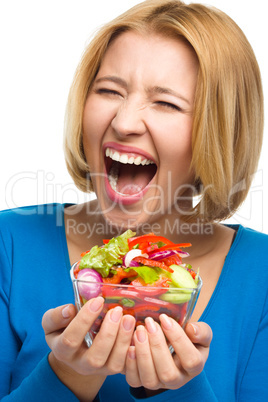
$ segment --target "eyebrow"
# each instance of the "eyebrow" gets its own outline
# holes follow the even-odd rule
[[[119,77],[115,76],[103,76],[105,77],[101,77],[95,80],[95,83],[103,82],[104,81],[108,81],[113,82],[117,84],[126,89],[127,89],[128,85],[127,82]]]
[[[190,101],[182,95],[173,90],[174,89],[159,86],[155,86],[151,88],[146,89],[148,93],[161,94],[166,94],[174,96],[190,105]],[[125,89],[127,89],[128,85],[126,81],[121,78],[117,76],[112,76],[108,75],[110,76],[99,77],[101,78],[96,79],[95,83],[99,83],[104,81],[108,81],[113,82],[119,85]]]
[[[148,91],[154,93],[159,94],[166,94],[174,96],[182,100],[188,104],[190,105],[190,101],[182,95],[173,90],[169,88],[157,86],[155,86]]]

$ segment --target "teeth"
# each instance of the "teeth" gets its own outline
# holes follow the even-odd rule
[[[134,163],[134,159],[135,159],[132,155],[129,159],[128,157],[128,162],[129,164],[133,164]]]
[[[146,165],[153,164],[155,163],[153,161],[149,159],[143,158],[140,155],[136,157],[132,156],[128,156],[128,155],[124,153],[120,154],[118,151],[114,151],[114,150],[110,148],[106,148],[106,149],[105,153],[106,157],[110,157],[113,160],[118,162],[118,161],[124,164]]]
[[[140,165],[141,163],[141,156],[137,156],[139,157],[135,158],[134,163],[136,165]]]
[[[116,151],[113,155],[113,160],[118,161],[119,161],[120,157],[120,154],[117,152]]]
[[[120,162],[124,164],[127,164],[128,162],[128,156],[126,154],[122,154],[119,159]]]

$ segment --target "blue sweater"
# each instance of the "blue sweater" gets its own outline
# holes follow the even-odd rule
[[[42,402],[64,400],[69,402],[78,400],[59,380],[49,366],[47,358],[49,351],[41,325],[42,316],[46,310],[67,303],[74,303],[73,289],[69,274],[70,266],[63,219],[64,206],[57,204],[50,204],[0,212],[0,335],[1,339],[0,368],[0,397],[4,401]],[[266,253],[268,249],[268,236],[237,225],[237,236],[228,254],[217,286],[200,320],[207,322],[213,329],[213,338],[209,358],[202,373],[180,389],[167,391],[149,399],[153,402],[168,401],[221,401],[225,402],[240,401],[268,401],[268,304],[267,300],[268,268],[268,261]],[[143,399],[142,389],[130,389],[123,375],[118,374],[107,378],[99,393],[100,401],[131,401]]]

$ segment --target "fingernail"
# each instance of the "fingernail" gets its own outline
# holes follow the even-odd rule
[[[62,311],[62,314],[63,318],[69,318],[71,314],[70,313],[69,305],[68,305],[64,307]]]
[[[172,320],[165,314],[161,314],[160,317],[161,322],[162,326],[166,329],[170,329],[172,326]]]
[[[92,312],[96,312],[102,307],[104,300],[102,297],[98,297],[94,299],[93,299],[90,304],[90,309]]]
[[[112,311],[110,317],[113,322],[117,322],[121,319],[122,315],[122,309],[119,305],[118,307],[115,307]]]
[[[145,328],[141,325],[137,327],[136,332],[137,338],[140,343],[142,343],[146,341],[146,332]]]
[[[134,322],[135,322],[133,318],[134,317],[128,316],[124,316],[123,319],[123,326],[126,331],[130,331],[134,326]]]
[[[190,323],[190,324],[193,329],[195,337],[196,336],[198,335],[198,326],[192,323]]]
[[[150,317],[147,317],[145,320],[146,327],[148,331],[148,332],[152,334],[156,332],[157,328],[157,327],[154,320]]]
[[[131,346],[129,348],[128,354],[129,358],[134,360],[136,357],[135,351],[135,347]]]

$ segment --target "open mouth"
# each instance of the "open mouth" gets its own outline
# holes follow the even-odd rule
[[[118,194],[125,196],[133,196],[143,191],[148,185],[156,173],[157,169],[155,162],[139,154],[119,152],[112,148],[107,147],[105,151],[105,165],[109,183],[112,189]]]

